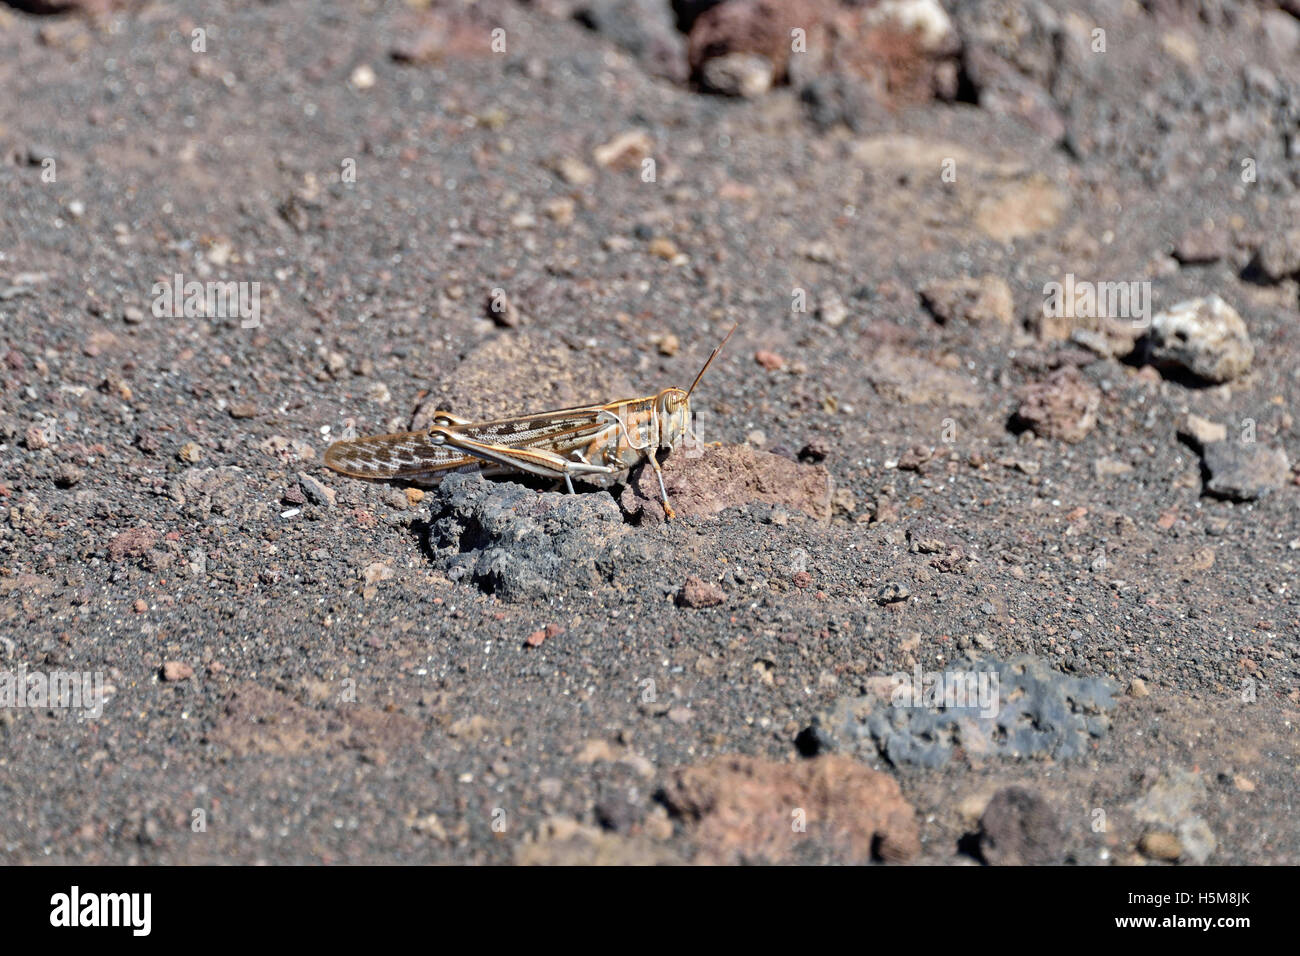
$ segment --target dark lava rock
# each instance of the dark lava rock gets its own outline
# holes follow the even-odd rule
[[[991,799],[981,818],[978,845],[981,857],[990,865],[1044,865],[1060,862],[1063,854],[1060,849],[1063,837],[1057,815],[1051,806],[1042,796],[1028,789],[1013,786],[1001,789]]]
[[[489,481],[476,474],[459,474],[446,477],[429,498],[434,519],[428,531],[428,547],[451,580],[470,580],[486,591],[509,601],[540,599],[565,588],[592,588],[650,557],[647,543],[631,534],[614,499],[606,493],[568,494],[538,492],[514,483]]]
[[[820,716],[807,737],[815,737],[819,750],[865,750],[882,755],[894,765],[909,764],[932,767],[945,766],[959,748],[970,759],[983,756],[1066,759],[1087,754],[1093,741],[1104,736],[1110,725],[1105,713],[1114,707],[1115,684],[1105,679],[1069,677],[1054,670],[1038,659],[1023,654],[1005,661],[987,660],[952,665],[943,675],[947,683],[962,674],[966,697],[929,695],[933,675],[925,674],[917,700],[909,692],[916,680],[913,675],[895,675],[895,689],[889,700],[871,696],[841,699],[830,712]],[[981,682],[992,693],[982,702],[972,681]]]

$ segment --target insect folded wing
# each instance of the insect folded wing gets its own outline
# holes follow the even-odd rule
[[[444,443],[436,443],[426,431],[385,435],[335,442],[325,452],[325,464],[336,471],[355,477],[376,479],[409,478],[476,464],[476,459]]]
[[[435,428],[431,430],[434,442],[440,440],[487,463],[542,476],[556,478],[575,475],[611,473],[614,469],[601,465],[595,465],[568,457],[553,449],[566,444],[554,439],[541,443],[511,445],[483,442],[456,428]]]

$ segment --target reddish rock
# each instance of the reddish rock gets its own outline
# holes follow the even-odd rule
[[[780,82],[785,79],[792,54],[792,30],[803,29],[809,38],[809,47],[814,46],[814,38],[823,28],[833,7],[831,0],[727,0],[702,13],[695,21],[688,38],[688,61],[694,78],[698,81],[703,77],[705,64],[710,60],[740,53],[758,54],[771,61],[774,81]]]
[[[671,813],[684,821],[697,848],[696,862],[719,864],[756,862],[776,864],[811,860],[859,864],[879,858],[893,863],[908,860],[920,853],[919,835],[913,808],[902,796],[896,779],[842,756],[832,755],[795,763],[778,763],[742,756],[726,756],[673,771],[662,795]]]
[[[550,624],[529,634],[525,640],[525,644],[529,647],[539,647],[547,640],[555,637],[564,632],[558,625]]]
[[[686,580],[676,599],[679,606],[693,608],[699,608],[716,606],[724,603],[727,595],[717,583],[707,582],[696,576],[690,576]]]
[[[1081,441],[1096,425],[1101,398],[1100,390],[1072,365],[1056,370],[1044,380],[1030,385],[1022,390],[1022,402],[1016,414],[1018,422],[1034,430],[1038,435],[1073,443]]]
[[[884,2],[851,8],[831,0],[726,0],[701,13],[692,24],[688,41],[688,57],[693,79],[703,87],[718,89],[710,74],[710,64],[750,55],[769,62],[771,82],[804,84],[820,76],[835,74],[852,75],[865,81],[865,87],[879,99],[897,102],[918,102],[937,96],[952,100],[958,92],[960,38],[940,4]],[[795,50],[795,30],[801,31],[802,49]],[[725,87],[718,92],[739,92]]]
[[[952,23],[939,4],[889,2],[885,1],[856,9],[842,10],[835,19],[833,48],[830,60],[835,68],[862,77],[880,100],[895,103],[923,102],[932,98],[954,99],[958,93],[960,39]]]
[[[158,541],[158,533],[148,526],[144,526],[139,528],[127,530],[117,534],[108,544],[108,554],[111,561],[120,562],[129,558],[140,557],[147,553]]]
[[[671,505],[678,517],[713,515],[729,507],[760,503],[778,505],[807,514],[819,521],[828,521],[831,513],[832,481],[824,466],[803,464],[778,455],[736,445],[711,446],[679,447],[663,461],[662,470]],[[652,468],[643,466],[633,470],[620,500],[621,506],[629,516],[654,523],[664,521],[659,484]]]

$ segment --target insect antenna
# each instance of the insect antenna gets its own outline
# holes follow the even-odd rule
[[[737,322],[713,351],[695,378],[687,392],[687,400],[689,398],[694,389],[701,379],[713,361],[739,326],[739,322]]]

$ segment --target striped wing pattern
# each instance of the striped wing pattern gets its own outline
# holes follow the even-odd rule
[[[413,432],[392,434],[335,442],[325,451],[325,464],[336,471],[355,477],[376,479],[409,478],[476,465],[478,461],[447,445],[437,445],[429,442],[427,432]]]
[[[335,442],[326,450],[325,463],[332,469],[354,477],[374,479],[404,479],[426,478],[451,471],[481,471],[498,474],[502,469],[449,445],[433,443],[427,432],[408,432]],[[584,406],[478,423],[449,426],[452,430],[476,441],[505,448],[523,448],[536,447],[562,454],[584,447],[612,423],[603,406]]]

